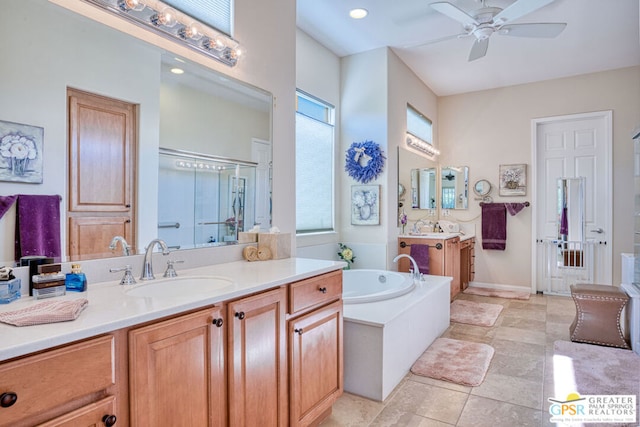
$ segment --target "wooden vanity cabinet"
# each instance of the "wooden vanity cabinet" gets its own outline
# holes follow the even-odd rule
[[[289,410],[291,426],[303,426],[316,425],[330,414],[332,406],[343,391],[343,312],[341,296],[342,292],[342,271],[335,272],[292,283],[289,288],[289,316],[288,325],[289,347],[289,373],[290,393]]]
[[[288,402],[286,337],[285,332],[286,298],[286,288],[282,287],[230,302],[227,309],[229,338],[227,359],[228,371],[228,402],[230,426],[286,426],[288,422]]]
[[[460,238],[456,236],[448,239],[429,239],[414,237],[402,237],[398,238],[398,253],[410,255],[411,244],[424,244],[429,245],[429,274],[443,276],[448,276],[453,278],[451,283],[450,294],[451,301],[461,291],[460,272]],[[398,271],[403,272],[409,272],[411,267],[411,263],[409,259],[404,257],[398,260]]]
[[[461,287],[461,291],[464,291],[474,279],[475,275],[475,237],[473,237],[460,242],[460,267]]]
[[[108,425],[102,422],[103,416],[113,416],[122,421],[117,425],[127,425],[126,408],[119,408],[116,403],[117,388],[116,381],[119,371],[116,367],[116,334],[111,334],[31,355],[0,364],[0,427],[10,426],[14,427],[40,425],[71,425],[75,426]]]
[[[226,390],[224,352],[225,330],[221,306],[206,309],[129,331],[130,399],[131,425],[136,426],[222,426],[226,425]]]

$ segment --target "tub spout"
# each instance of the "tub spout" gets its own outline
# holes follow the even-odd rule
[[[405,254],[400,254],[393,259],[393,262],[397,262],[400,258],[404,257],[409,258],[413,265],[413,271],[412,276],[414,281],[422,281],[422,274],[420,273],[418,265],[415,259],[409,255]]]

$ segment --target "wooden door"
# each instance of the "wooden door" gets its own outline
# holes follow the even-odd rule
[[[228,304],[228,331],[229,337],[228,372],[229,426],[262,426],[267,427],[287,425],[287,410],[288,406],[286,334],[285,330],[286,288],[280,288],[238,300]]]
[[[319,416],[328,411],[336,400],[343,393],[343,357],[342,302],[338,301],[289,322],[288,331],[290,339],[290,426],[308,426],[317,420]]]
[[[222,317],[221,308],[212,308],[133,330],[129,334],[130,358],[130,410],[132,426],[170,426],[174,427],[209,426],[226,426],[226,418],[224,348],[224,328],[221,321]]]
[[[453,278],[451,284],[450,295],[451,301],[461,291],[460,278],[460,242],[458,237],[445,240],[445,263],[444,276],[449,276]]]
[[[108,247],[111,240],[115,235],[122,235],[133,248],[135,244],[135,210],[133,204],[135,197],[135,164],[137,124],[136,105],[68,88],[69,146],[69,181],[67,235],[68,256],[73,260],[89,259],[113,256]]]

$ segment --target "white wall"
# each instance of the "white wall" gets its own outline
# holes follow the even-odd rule
[[[531,168],[531,120],[536,118],[613,109],[613,239],[613,284],[620,283],[620,252],[633,252],[633,150],[630,138],[632,129],[640,123],[640,66],[617,70],[439,98],[438,103],[438,136],[442,153],[440,164],[470,165],[470,183],[482,178],[488,179],[494,186],[498,184],[498,169],[500,164],[527,163]],[[507,251],[484,251],[478,244],[475,254],[475,281],[482,282],[530,287],[532,237],[531,232],[532,209],[525,209],[516,216],[508,218]],[[480,208],[477,201],[471,200],[469,211],[451,211],[454,219],[469,220],[480,230]],[[494,189],[494,201],[517,201],[530,200],[531,193],[524,197],[500,199]]]

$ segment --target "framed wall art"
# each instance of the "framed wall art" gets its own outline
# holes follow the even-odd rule
[[[351,225],[380,225],[380,210],[379,206],[380,200],[380,185],[351,185]]]
[[[514,164],[510,165],[499,165],[499,196],[522,196],[526,195],[527,176],[526,175],[526,164]]]
[[[4,121],[0,121],[0,181],[18,182],[27,183],[34,183],[38,184],[43,182],[43,145],[44,129],[40,127]]]

